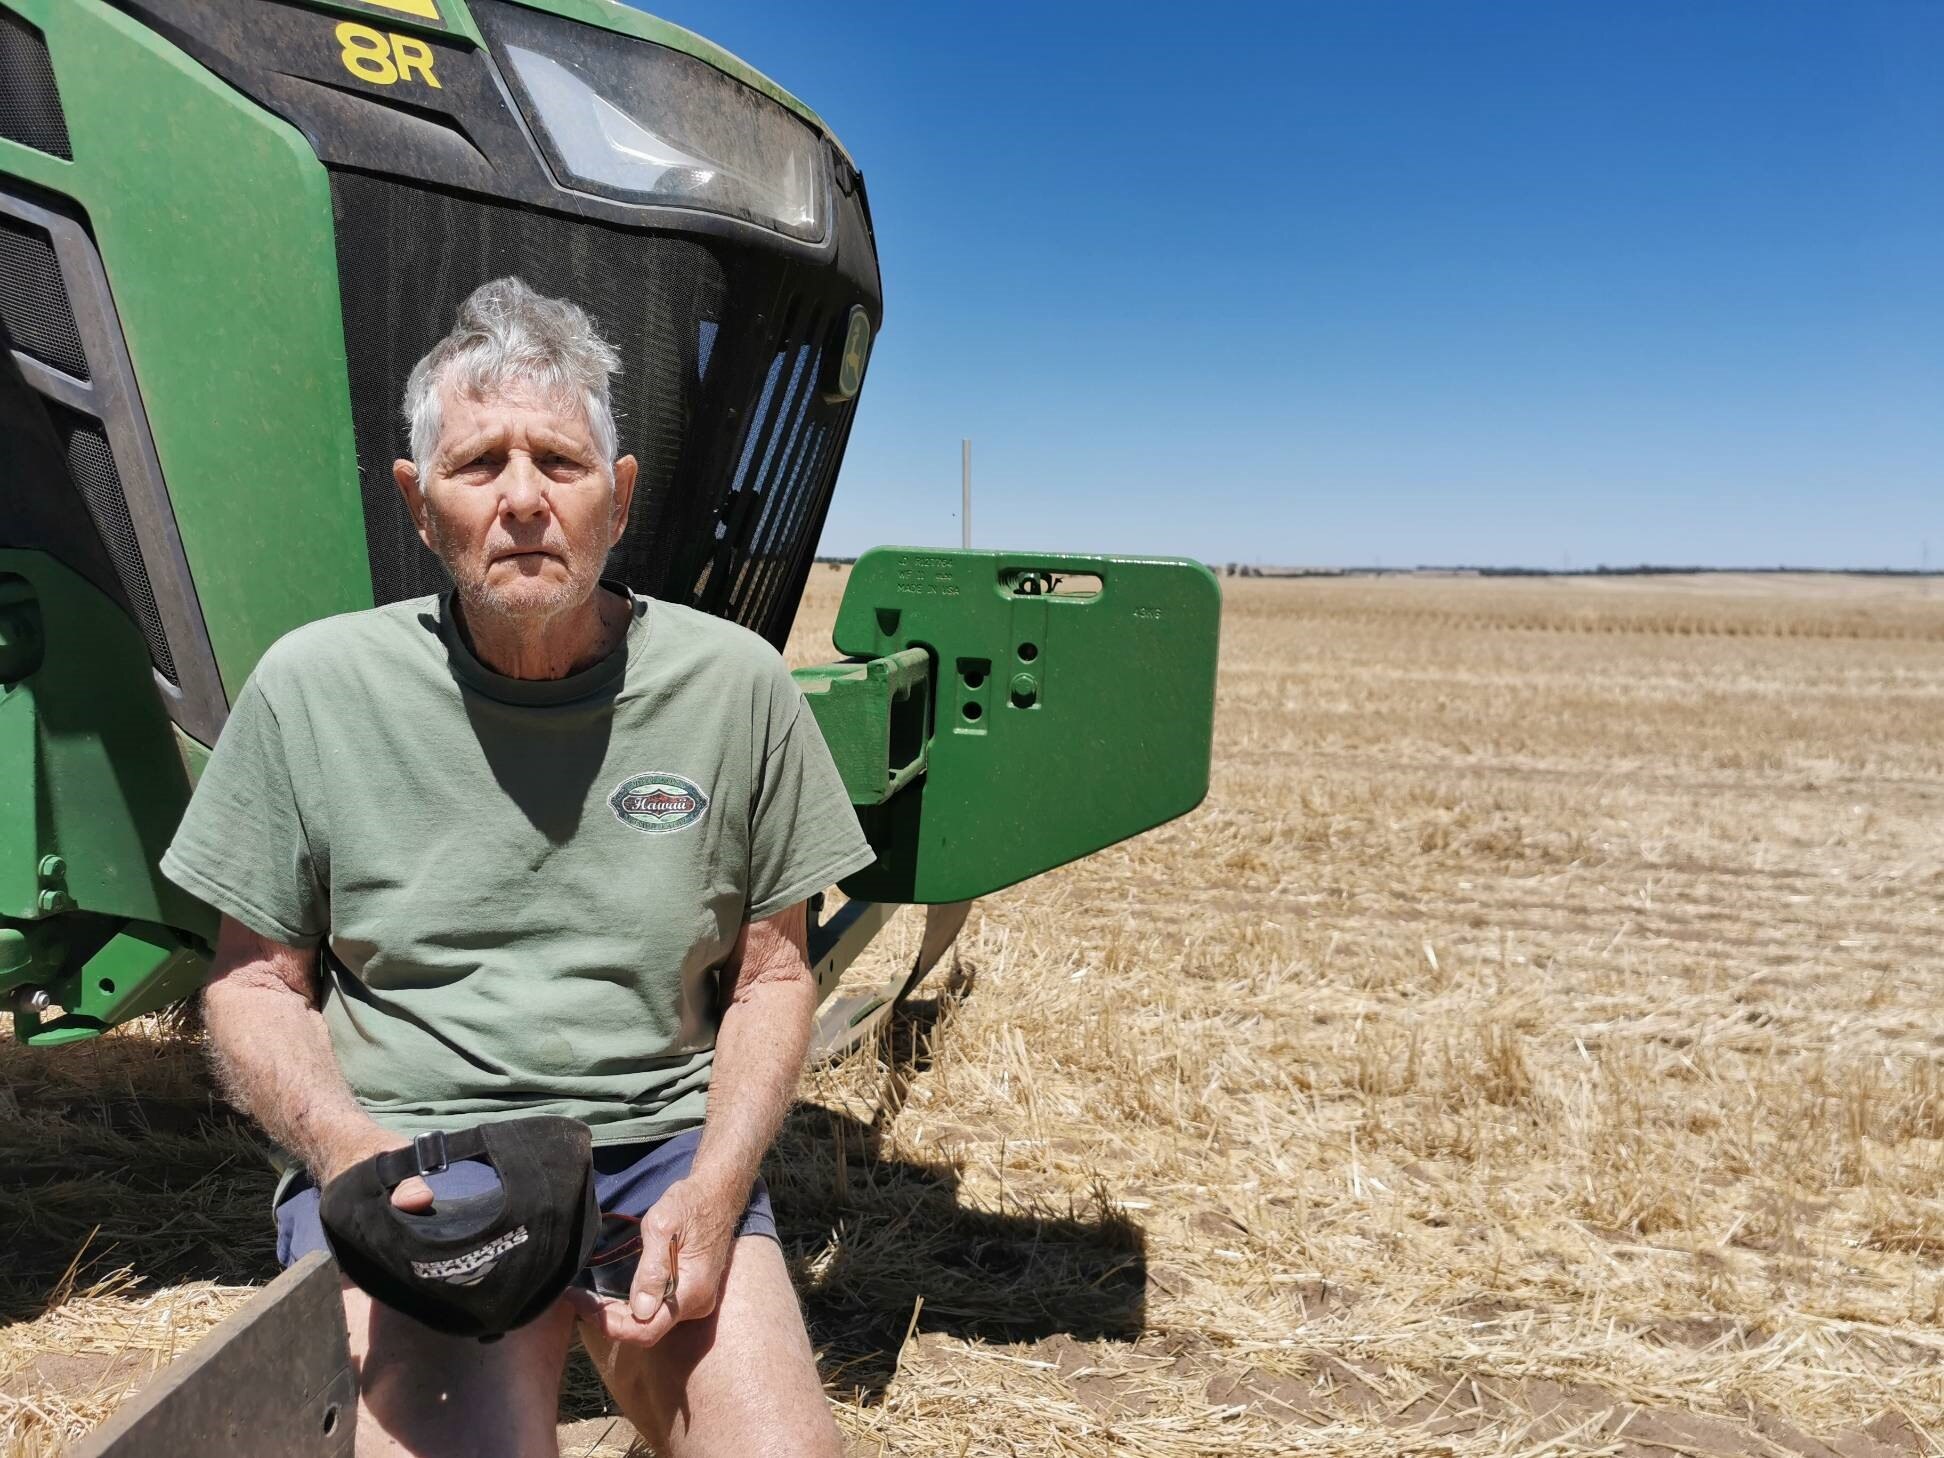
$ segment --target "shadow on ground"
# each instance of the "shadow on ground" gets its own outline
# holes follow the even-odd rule
[[[0,1273],[0,1323],[31,1319],[118,1270],[127,1270],[127,1289],[139,1291],[199,1280],[239,1283],[265,1281],[276,1271],[268,1212],[275,1179],[249,1126],[209,1089],[199,1036],[186,1018],[155,1038],[118,1037],[48,1051],[0,1042],[0,1245],[9,1255]]]
[[[993,1212],[966,1208],[958,1199],[959,1171],[954,1164],[885,1157],[881,1134],[904,1106],[913,1082],[930,1064],[932,1046],[973,984],[970,963],[959,962],[933,998],[911,1000],[897,1012],[888,1035],[877,1112],[869,1123],[808,1104],[795,1109],[778,1143],[771,1174],[783,1244],[798,1274],[812,1336],[825,1355],[828,1384],[867,1403],[882,1397],[909,1331],[1026,1344],[1060,1334],[1079,1340],[1132,1342],[1144,1332],[1147,1271],[1142,1230],[1100,1192],[1050,1208],[1030,1203]]]
[[[784,1244],[831,1387],[867,1403],[880,1398],[913,1331],[1025,1344],[1053,1336],[1131,1342],[1143,1333],[1147,1273],[1143,1232],[1112,1205],[1094,1197],[1057,1208],[1013,1205],[997,1213],[967,1208],[958,1201],[959,1171],[953,1164],[886,1157],[881,1136],[930,1062],[930,1048],[971,986],[970,969],[959,963],[935,997],[911,1000],[896,1012],[881,1050],[883,1085],[875,1116],[867,1122],[809,1104],[794,1109],[766,1165]],[[250,1126],[209,1087],[199,1035],[186,1018],[154,1038],[115,1037],[84,1047],[42,1051],[0,1042],[0,1245],[10,1256],[0,1275],[0,1323],[30,1320],[114,1273],[134,1292],[201,1280],[266,1283],[276,1272],[269,1206],[275,1181]],[[564,1421],[609,1411],[593,1371],[577,1356],[563,1399]]]

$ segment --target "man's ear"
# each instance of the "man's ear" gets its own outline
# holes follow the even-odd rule
[[[625,529],[629,518],[629,510],[638,475],[638,462],[631,453],[618,459],[614,464],[614,516],[610,537],[610,547],[616,545]]]
[[[430,551],[433,547],[427,527],[427,509],[417,467],[412,461],[400,458],[394,461],[392,472],[422,542]]]

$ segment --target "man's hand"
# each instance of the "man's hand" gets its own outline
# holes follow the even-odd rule
[[[801,1072],[817,997],[817,983],[806,954],[806,911],[801,903],[745,926],[723,976],[727,1004],[718,1031],[703,1134],[689,1175],[671,1186],[641,1221],[642,1254],[627,1304],[570,1286],[567,1298],[582,1319],[613,1341],[652,1346],[678,1323],[713,1312],[726,1274],[735,1231],[750,1198],[763,1152],[775,1137]],[[664,1298],[672,1261],[675,1278],[672,1303]]]
[[[569,1287],[566,1297],[578,1316],[612,1341],[652,1347],[678,1323],[705,1316],[714,1311],[727,1271],[736,1226],[748,1201],[748,1190],[724,1194],[691,1177],[672,1184],[641,1221],[642,1252],[627,1302],[606,1298],[580,1287]],[[672,1274],[673,1301],[666,1299]]]
[[[369,1128],[335,1143],[330,1152],[321,1162],[322,1168],[315,1172],[320,1191],[340,1174],[381,1153],[410,1146],[411,1140],[373,1124]],[[390,1202],[397,1209],[415,1213],[429,1209],[434,1202],[434,1194],[424,1178],[415,1175],[401,1182],[392,1192]]]

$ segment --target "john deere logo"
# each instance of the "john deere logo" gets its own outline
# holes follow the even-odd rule
[[[840,400],[847,400],[855,396],[859,391],[870,351],[871,334],[868,316],[862,306],[853,306],[850,312],[839,368],[836,396]]]
[[[620,784],[609,797],[608,804],[621,822],[646,833],[662,833],[685,829],[699,821],[708,809],[709,799],[694,782],[681,775],[663,772],[650,772],[631,776]]]

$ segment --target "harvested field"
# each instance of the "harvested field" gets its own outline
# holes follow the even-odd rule
[[[858,1455],[1726,1455],[1869,1458],[1944,1452],[1944,915],[1944,596],[1922,581],[1710,577],[1596,580],[1383,579],[1227,582],[1214,790],[1196,815],[991,900],[882,1046],[809,1077],[770,1173],[841,1424]],[[236,1122],[205,1090],[193,1026],[177,1018],[48,1055],[1,1043],[0,1447],[54,1453],[272,1274],[265,1173]],[[623,1452],[627,1437],[580,1366],[564,1403],[566,1453]],[[842,574],[817,569],[793,656],[819,658]]]

